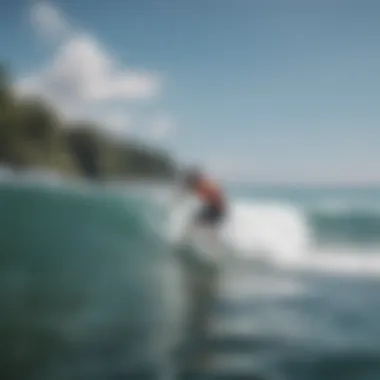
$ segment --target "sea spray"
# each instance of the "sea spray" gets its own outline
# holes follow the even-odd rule
[[[379,192],[369,191],[354,192],[346,190],[341,197],[334,192],[312,190],[302,192],[298,190],[278,190],[257,195],[257,189],[253,188],[251,196],[245,195],[241,196],[230,192],[228,198],[228,215],[218,234],[224,250],[236,260],[229,260],[231,266],[234,262],[250,260],[255,265],[275,265],[280,269],[316,271],[320,272],[359,276],[380,275],[380,201]],[[178,240],[183,230],[191,221],[199,205],[195,200],[186,199],[172,212],[170,228],[166,234],[172,242]]]

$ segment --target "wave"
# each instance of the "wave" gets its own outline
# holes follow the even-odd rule
[[[248,199],[236,198],[231,201],[228,219],[220,230],[220,239],[225,249],[237,257],[243,259],[253,259],[287,266],[293,268],[358,275],[380,274],[380,208],[371,207],[367,205],[344,202],[331,202],[317,203],[313,205],[280,201],[256,201]],[[173,211],[171,219],[169,236],[173,242],[179,239],[184,229],[199,205],[196,201],[188,201]]]
[[[269,256],[275,260],[293,260],[301,255],[308,250],[312,238],[306,218],[297,208],[290,205],[273,203],[269,204],[243,201],[235,201],[231,206],[228,219],[222,229],[221,236],[224,243],[233,249],[241,253],[250,255],[254,252],[267,258]]]
[[[304,251],[312,248],[324,246],[357,247],[380,246],[380,205],[357,205],[345,203],[328,203],[311,205],[307,206],[300,204],[281,202],[259,202],[244,200],[233,200],[231,210],[230,219],[224,233],[230,235],[230,240],[237,248],[245,251],[255,249],[272,249],[280,251]]]
[[[33,374],[35,378],[74,378],[80,374],[85,378],[107,378],[135,371],[157,368],[159,362],[179,340],[181,333],[181,308],[180,277],[171,260],[169,245],[152,227],[155,222],[151,218],[150,202],[125,191],[121,194],[108,189],[91,186],[53,186],[35,180],[31,181],[2,182],[0,188],[0,307],[3,312],[0,320],[1,378],[25,379],[24,373]],[[13,360],[17,355],[17,366]],[[69,358],[67,352],[73,353]]]
[[[0,348],[2,352],[0,377],[9,378],[9,372],[22,368],[26,371],[36,370],[35,377],[72,378],[80,373],[85,378],[108,378],[144,368],[158,368],[158,362],[165,357],[181,338],[185,298],[181,290],[180,276],[172,264],[172,245],[180,240],[183,232],[200,204],[190,199],[168,212],[161,204],[168,201],[166,194],[152,195],[150,191],[143,192],[138,188],[127,190],[120,185],[110,188],[63,183],[49,177],[46,185],[32,176],[33,180],[2,181],[0,188],[0,306],[3,311],[0,321]],[[376,224],[379,216],[374,208],[367,210],[350,207],[314,206],[283,202],[262,202],[236,198],[232,200],[229,218],[220,231],[222,243],[239,258],[268,258],[274,263],[304,270],[330,271],[351,274],[380,275],[380,254],[366,254],[364,250],[350,251],[352,235],[361,245],[362,241],[349,232],[354,220],[362,223],[363,214],[371,217],[367,224]],[[288,285],[277,281],[272,287],[256,277],[268,293],[276,294],[280,291],[291,294],[300,291],[295,283]],[[316,248],[326,241],[334,229],[339,232],[330,240],[342,243],[343,249]],[[24,378],[15,371],[12,378]],[[67,357],[66,352],[73,352],[72,357]],[[13,359],[17,355],[17,367]],[[370,232],[375,236],[373,225]]]
[[[380,244],[380,209],[365,210],[346,208],[348,209],[332,212],[328,212],[320,210],[310,210],[308,216],[317,240],[321,244],[327,244],[366,245]]]
[[[270,200],[266,201],[248,198],[234,197],[231,201],[229,216],[219,233],[223,248],[237,257],[252,258],[299,267],[313,267],[326,271],[332,268],[337,271],[354,272],[363,273],[377,270],[378,262],[375,256],[380,250],[380,206],[373,198],[352,201],[338,198],[311,203],[279,200]],[[95,190],[82,182],[71,183],[57,179],[51,174],[36,176],[32,174],[23,177],[18,175],[17,180],[13,177],[9,180],[7,186],[20,187],[27,183],[29,187],[39,187],[43,177],[46,183],[45,188],[58,193],[73,192],[84,200],[89,198],[108,199],[112,196],[119,201],[120,215],[124,213],[134,215],[134,222],[129,225],[136,233],[165,238],[168,251],[173,249],[173,245],[181,241],[184,231],[199,206],[198,202],[190,198],[185,199],[176,206],[170,205],[169,212],[167,206],[170,198],[167,186],[160,184],[156,185],[136,184],[115,184]],[[199,244],[196,252],[203,256],[206,250]],[[105,231],[112,231],[111,225],[115,223],[115,215]],[[2,183],[7,184],[4,178],[8,176],[2,175]],[[118,228],[115,224],[114,231]]]

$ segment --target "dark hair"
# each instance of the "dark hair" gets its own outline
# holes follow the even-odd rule
[[[186,186],[191,187],[192,187],[196,186],[199,181],[201,180],[202,176],[202,172],[197,168],[191,168],[185,171],[184,180]]]

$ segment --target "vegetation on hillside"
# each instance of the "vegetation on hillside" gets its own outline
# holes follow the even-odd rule
[[[66,175],[84,177],[94,180],[108,181],[113,179],[146,178],[169,178],[173,176],[175,171],[175,166],[171,158],[164,152],[133,142],[117,142],[99,133],[99,129],[89,122],[84,122],[73,124],[66,123],[58,116],[58,112],[46,104],[43,100],[32,97],[26,99],[18,97],[12,89],[12,84],[9,76],[4,66],[0,66],[0,165],[8,165],[14,169],[37,168],[42,168],[54,170]]]

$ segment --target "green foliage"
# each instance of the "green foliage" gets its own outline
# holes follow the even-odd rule
[[[7,71],[4,65],[0,65],[0,164],[7,164],[15,169],[31,167],[49,168],[71,176],[81,176],[94,180],[105,180],[133,178],[169,178],[173,176],[176,166],[167,154],[132,142],[124,143],[116,142],[97,132],[100,128],[88,122],[67,125],[59,118],[57,111],[48,106],[43,100],[36,98],[18,99],[12,91],[12,85]]]

